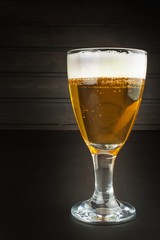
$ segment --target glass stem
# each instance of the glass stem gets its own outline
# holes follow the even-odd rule
[[[95,188],[94,193],[91,199],[91,201],[92,205],[96,204],[97,205],[101,205],[98,207],[113,207],[109,205],[112,203],[113,205],[113,201],[115,201],[114,191],[113,184],[113,174],[114,164],[116,156],[106,153],[99,153],[97,154],[92,154],[94,167],[95,179]]]

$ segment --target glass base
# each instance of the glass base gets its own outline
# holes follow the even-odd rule
[[[117,200],[118,205],[115,207],[100,207],[102,206],[97,207],[96,205],[95,209],[93,205],[92,205],[90,200],[87,200],[87,201],[76,203],[71,209],[72,216],[79,220],[86,223],[95,224],[100,225],[100,224],[104,225],[118,224],[126,222],[132,220],[136,215],[136,211],[134,207],[128,203],[124,202],[120,202]]]

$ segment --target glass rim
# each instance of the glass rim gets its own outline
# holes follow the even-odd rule
[[[147,55],[147,51],[142,49],[135,48],[123,47],[85,47],[83,48],[77,48],[68,50],[67,52],[68,56],[70,54],[72,54],[80,52],[84,52],[91,51],[89,52],[104,51],[110,51],[125,52],[129,52],[129,51],[133,53],[137,53],[141,54],[139,53],[143,54],[142,53]]]

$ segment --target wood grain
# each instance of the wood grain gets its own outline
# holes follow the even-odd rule
[[[89,0],[73,1],[71,0],[67,2],[62,0],[48,1],[29,1],[7,0],[5,1],[0,1],[0,31],[1,35],[0,40],[0,129],[36,129],[40,130],[51,129],[77,129],[77,127],[71,106],[69,96],[67,78],[67,51],[74,48],[87,47],[99,47],[103,46],[122,47],[140,48],[148,51],[148,66],[146,84],[142,103],[134,129],[143,130],[160,129],[160,70],[159,66],[160,58],[160,33],[159,10],[154,1],[134,0],[93,1]]]

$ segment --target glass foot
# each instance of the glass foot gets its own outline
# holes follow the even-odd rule
[[[86,201],[77,203],[72,207],[71,212],[73,216],[74,217],[79,220],[86,223],[95,224],[101,224],[105,225],[110,224],[118,224],[126,222],[131,220],[135,217],[136,213],[136,212],[135,208],[131,205],[125,202],[119,202],[117,199],[117,203],[118,203],[116,207],[100,207],[102,206],[95,207],[92,205],[90,200],[88,200]]]

